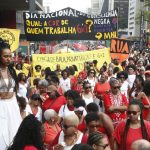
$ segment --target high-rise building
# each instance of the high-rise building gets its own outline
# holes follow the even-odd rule
[[[91,14],[97,15],[95,14],[100,14],[100,1],[102,0],[91,0]]]
[[[94,14],[99,14],[107,12],[114,9],[114,0],[91,0],[91,13]]]
[[[143,11],[144,6],[144,2],[141,2],[141,0],[129,0],[129,10],[128,25],[128,35],[133,36],[139,36],[140,34],[140,19],[137,19],[138,16],[140,16],[142,9]],[[144,26],[143,29],[144,31]]]
[[[106,13],[104,12],[110,11],[114,9],[114,0],[100,0],[100,12],[102,13]]]
[[[24,26],[23,15],[23,11],[22,10],[18,10],[17,12],[16,10],[16,28],[21,30],[21,35],[22,35],[26,34],[24,32]],[[39,11],[43,11],[43,0],[35,0],[35,4],[36,6],[35,10],[36,12]],[[26,2],[29,6],[29,0],[26,0]],[[37,9],[37,7],[40,7],[40,9]],[[27,9],[29,9],[28,7]],[[24,11],[26,11],[25,9]]]
[[[118,8],[118,27],[119,29],[123,29],[128,28],[128,10],[129,0],[114,0],[114,9]]]

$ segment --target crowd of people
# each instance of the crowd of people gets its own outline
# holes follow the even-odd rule
[[[29,63],[28,57],[22,59],[22,62],[15,64],[12,63],[12,58],[9,44],[1,39],[0,42],[0,125],[0,150],[86,150],[149,150],[150,148],[150,90],[150,54],[143,52],[131,52],[128,59],[124,62],[120,63],[118,58],[114,59],[109,65],[105,61],[101,68],[97,65],[98,60],[89,61],[84,63],[84,70],[78,71],[77,65],[68,66],[62,70],[60,64],[56,64],[56,70],[52,71],[49,67],[45,68],[40,64],[32,68],[32,62]]]

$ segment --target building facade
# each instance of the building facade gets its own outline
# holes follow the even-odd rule
[[[144,2],[142,2],[139,0],[129,0],[129,10],[128,25],[128,35],[131,36],[140,36],[140,19],[141,18],[137,19],[139,15],[140,16],[141,14],[142,9],[143,11],[144,6]]]

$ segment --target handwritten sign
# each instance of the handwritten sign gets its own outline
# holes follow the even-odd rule
[[[32,57],[33,68],[38,64],[42,66],[42,68],[50,67],[52,71],[56,69],[56,65],[59,64],[61,65],[61,69],[65,69],[68,66],[70,66],[74,64],[77,65],[79,71],[83,70],[84,68],[84,62],[96,60],[98,61],[98,67],[100,68],[105,61],[108,63],[112,62],[111,61],[110,56],[110,50],[107,48],[99,50],[95,50],[84,52],[69,53],[57,54],[33,54]]]
[[[104,40],[113,38],[117,37],[117,10],[115,10],[105,14],[93,16],[94,15],[88,15],[86,14],[71,8],[66,8],[52,13],[44,14],[32,13],[28,12],[24,12],[23,17],[24,15],[24,21],[25,33],[28,41],[38,41],[63,40],[67,39],[80,40]]]
[[[126,60],[128,58],[130,50],[129,51],[130,45],[131,42],[128,40],[126,40],[117,38],[115,39],[111,39],[111,46],[110,51],[112,60],[113,59],[118,58],[120,62],[122,62]]]

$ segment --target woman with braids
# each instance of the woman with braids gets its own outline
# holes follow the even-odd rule
[[[14,69],[10,65],[12,58],[10,47],[10,45],[1,39],[0,40],[0,150],[4,150],[12,141],[17,131],[22,119],[20,114],[19,107],[17,103],[16,95],[17,91],[17,85],[18,85],[16,73]]]
[[[45,133],[45,131],[43,129],[42,123],[36,119],[37,118],[33,115],[31,114],[27,116],[22,122],[14,139],[12,145],[6,150],[44,150],[43,138]]]
[[[104,134],[100,132],[96,131],[96,132],[91,133],[88,138],[87,143],[89,145],[95,150],[105,150],[103,149],[107,150],[111,150],[110,147],[109,142],[105,134]]]
[[[150,124],[149,122],[144,120],[142,116],[142,111],[143,107],[142,103],[138,100],[131,100],[129,104],[127,112],[128,118],[126,121],[121,121],[123,122],[119,123],[114,132],[113,135],[115,139],[114,144],[114,150],[130,150],[131,148],[131,144],[135,141],[139,139],[144,139],[150,141]]]

